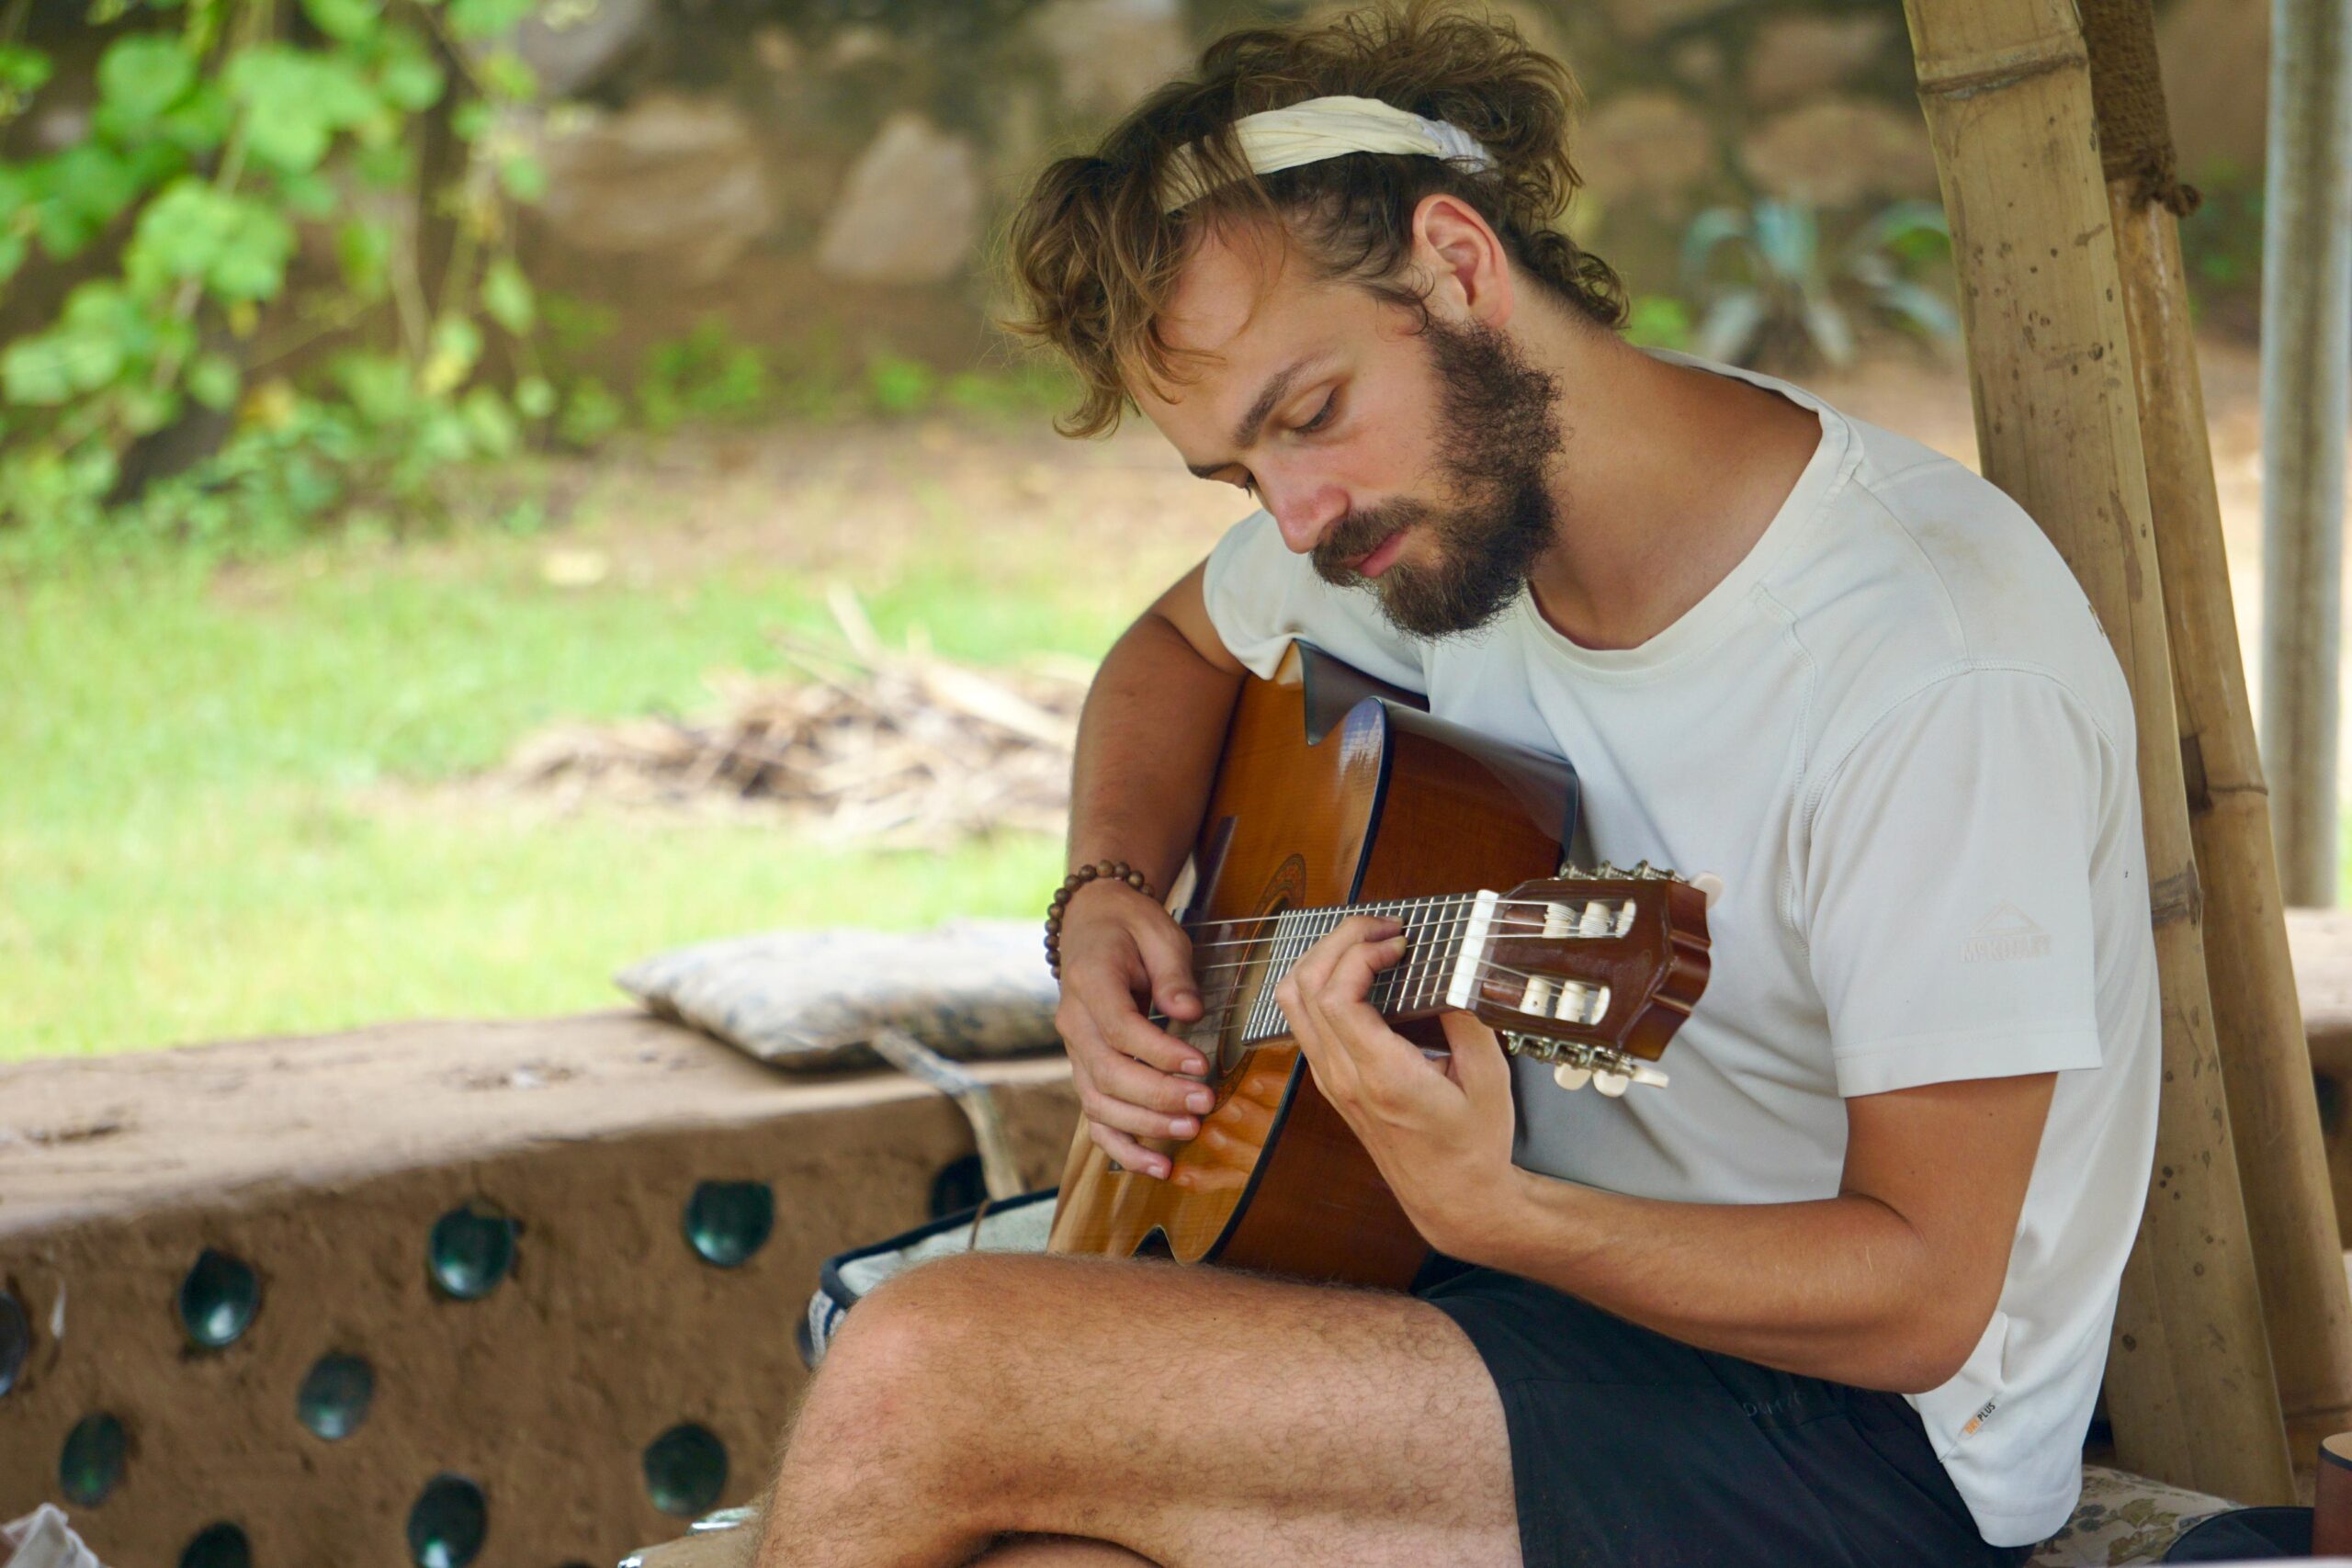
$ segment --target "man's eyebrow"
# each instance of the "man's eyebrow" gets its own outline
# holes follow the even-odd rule
[[[1239,420],[1229,439],[1235,451],[1245,450],[1256,442],[1262,426],[1276,406],[1287,396],[1301,375],[1325,356],[1314,353],[1297,358],[1270,378]],[[1200,479],[1213,479],[1218,471],[1238,462],[1238,458],[1207,464],[1187,464],[1188,471]]]

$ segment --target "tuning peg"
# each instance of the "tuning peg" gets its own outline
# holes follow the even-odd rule
[[[1556,1086],[1564,1089],[1573,1092],[1580,1089],[1594,1077],[1592,1070],[1564,1062],[1555,1067],[1554,1076]]]
[[[1611,1099],[1622,1097],[1626,1091],[1632,1081],[1628,1075],[1617,1072],[1602,1071],[1591,1073],[1590,1077],[1593,1087],[1601,1094]]]
[[[1645,1087],[1666,1088],[1669,1081],[1668,1075],[1657,1068],[1645,1063],[1634,1062],[1631,1068],[1631,1082]]]

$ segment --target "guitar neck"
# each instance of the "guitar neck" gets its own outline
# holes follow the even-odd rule
[[[1401,923],[1408,946],[1403,961],[1376,976],[1367,1000],[1385,1017],[1400,1018],[1445,1007],[1466,952],[1476,954],[1495,895],[1469,893],[1286,910],[1266,916],[1186,925],[1208,1018],[1222,1021],[1245,1001],[1249,1010],[1239,1035],[1244,1043],[1287,1034],[1290,1029],[1274,994],[1280,982],[1316,943],[1352,916],[1377,916]],[[1157,1024],[1167,1021],[1156,1011],[1149,1015]]]

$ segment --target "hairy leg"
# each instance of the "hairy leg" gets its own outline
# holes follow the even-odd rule
[[[1007,1539],[985,1552],[974,1568],[1152,1568],[1148,1561],[1115,1545],[1069,1537],[1025,1536]]]
[[[1210,1269],[1057,1257],[974,1255],[924,1265],[879,1290],[852,1312],[810,1389],[780,1468],[755,1568],[943,1568],[969,1562],[1002,1535],[1065,1536],[1117,1546],[1165,1568],[1239,1562],[1379,1568],[1442,1562],[1468,1568],[1516,1568],[1519,1560],[1508,1441],[1499,1398],[1476,1352],[1446,1315],[1409,1296],[1296,1285]]]

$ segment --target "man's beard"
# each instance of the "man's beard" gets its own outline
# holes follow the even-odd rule
[[[1442,506],[1402,497],[1375,510],[1351,513],[1316,546],[1311,558],[1318,575],[1338,586],[1361,586],[1374,594],[1386,619],[1408,634],[1434,638],[1474,630],[1492,621],[1516,598],[1535,561],[1555,539],[1555,508],[1545,481],[1547,462],[1563,446],[1557,378],[1529,362],[1501,331],[1475,321],[1458,328],[1432,316],[1423,329],[1442,393],[1437,438],[1447,491]],[[1351,565],[1406,525],[1420,528],[1436,550],[1430,564],[1394,563],[1377,579],[1365,579]]]

